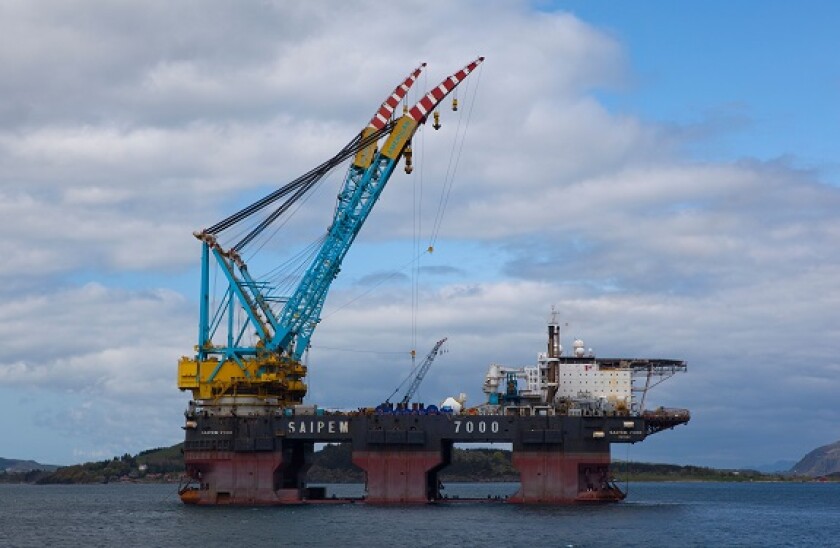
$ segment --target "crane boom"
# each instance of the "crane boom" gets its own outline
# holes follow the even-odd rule
[[[351,169],[344,187],[339,195],[333,221],[325,241],[303,278],[298,288],[288,301],[280,318],[281,329],[271,342],[271,348],[289,348],[294,359],[299,359],[309,343],[312,333],[320,320],[319,314],[332,280],[337,276],[342,262],[351,245],[391,176],[403,152],[420,124],[424,122],[428,113],[438,104],[484,60],[482,56],[446,79],[429,93],[396,122],[394,128],[380,151],[376,152],[370,166],[363,170],[356,164]]]
[[[192,390],[197,401],[220,397],[273,399],[283,406],[301,402],[306,392],[305,378],[306,368],[300,361],[316,326],[331,283],[338,273],[343,260],[403,154],[407,155],[411,138],[433,109],[484,60],[480,57],[443,81],[396,121],[391,118],[422,70],[425,62],[409,74],[386,99],[362,131],[331,159],[226,219],[194,235],[202,242],[201,287],[198,343],[195,358],[182,358],[179,363],[179,388]],[[288,298],[277,296],[269,283],[253,278],[239,252],[341,162],[353,156],[338,197],[332,222],[323,241],[296,288]],[[276,202],[281,203],[234,245],[223,248],[218,235]],[[212,261],[218,266],[227,284],[227,291],[212,316],[210,302],[210,268]],[[227,328],[227,341],[223,344],[214,343],[214,334]],[[257,342],[249,344],[244,337],[254,333]],[[377,143],[383,137],[385,142],[380,150]]]
[[[409,403],[414,396],[416,392],[435,359],[440,352],[441,346],[447,341],[447,337],[437,341],[437,342],[433,348],[425,358],[419,367],[417,374],[412,381],[407,390],[401,402],[403,405]]]
[[[211,337],[211,328],[209,316],[209,256],[214,257],[228,283],[230,300],[239,302],[263,347],[274,351],[278,346],[275,342],[281,325],[265,294],[266,284],[260,284],[252,278],[238,252],[283,213],[325,175],[348,157],[359,154],[369,148],[375,148],[378,140],[392,129],[393,123],[386,118],[406,95],[426,64],[422,63],[403,80],[385,100],[361,133],[332,158],[298,178],[204,231],[194,234],[205,244],[202,259],[202,291],[199,332],[199,360],[207,358],[205,350]],[[289,197],[278,208],[264,219],[239,242],[227,250],[222,249],[215,234],[233,226],[284,197]],[[348,172],[344,187],[351,179],[360,177],[363,171],[353,164]],[[234,353],[229,350],[235,346],[230,340],[225,353],[228,359],[235,359]],[[255,349],[237,348],[235,354],[255,354]]]

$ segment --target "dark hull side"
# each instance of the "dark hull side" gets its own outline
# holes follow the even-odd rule
[[[291,416],[269,414],[242,417],[197,414],[188,421],[184,450],[187,482],[180,490],[183,503],[207,505],[274,505],[324,501],[322,490],[306,488],[306,475],[316,442],[344,442],[352,444],[352,462],[366,472],[365,502],[380,504],[430,503],[440,499],[438,472],[450,463],[453,443],[512,443],[513,464],[520,473],[521,489],[507,501],[528,504],[567,504],[585,502],[609,502],[624,499],[624,494],[610,482],[610,443],[634,443],[659,430],[643,417],[605,417],[465,415],[365,415],[343,414]]]

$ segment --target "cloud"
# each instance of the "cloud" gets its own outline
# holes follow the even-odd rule
[[[66,390],[93,395],[119,397],[150,393],[167,387],[179,353],[188,352],[191,343],[188,327],[192,325],[192,306],[180,295],[167,290],[149,290],[133,291],[112,289],[96,283],[89,283],[83,286],[44,294],[25,294],[15,299],[6,299],[0,307],[0,343],[4,349],[0,366],[0,380],[5,385],[36,385],[58,391]]]
[[[16,244],[5,244],[9,255],[20,259],[7,265],[10,273],[20,269],[49,276],[82,268],[147,270],[184,267],[193,258],[186,251],[189,233],[232,212],[230,202],[243,192],[283,184],[327,157],[357,132],[390,88],[407,72],[406,61],[425,51],[434,70],[427,78],[435,81],[473,57],[454,45],[455,31],[437,32],[438,46],[425,31],[440,16],[471,12],[470,7],[423,3],[424,20],[378,29],[378,44],[390,44],[387,55],[342,47],[353,21],[366,22],[371,3],[344,9],[265,3],[247,8],[189,3],[176,6],[154,2],[141,9],[89,5],[77,10],[62,4],[11,4],[1,30],[14,47],[6,50],[0,76],[9,116],[0,116],[0,171],[8,204],[3,212],[15,230]],[[500,5],[483,6],[487,20],[500,28],[490,39],[476,29],[467,29],[473,47],[493,49],[500,67],[518,67],[524,78],[498,71],[498,80],[482,87],[489,92],[485,101],[503,100],[499,93],[520,95],[523,109],[493,109],[485,124],[521,126],[521,117],[530,120],[525,131],[541,142],[548,136],[539,94],[557,94],[599,110],[592,101],[579,96],[580,88],[615,82],[623,54],[616,43],[569,15],[534,16]],[[540,43],[510,47],[531,33]],[[504,169],[513,169],[519,160],[508,153]],[[489,158],[495,157],[499,142],[488,148]],[[164,250],[161,241],[182,243]],[[391,225],[403,230],[404,223],[395,219]]]
[[[747,128],[749,105],[722,105],[694,123],[654,122],[605,108],[592,90],[626,91],[633,79],[628,51],[615,37],[567,13],[536,13],[524,2],[408,2],[378,25],[381,3],[370,1],[331,5],[271,1],[248,5],[199,2],[147,2],[140,6],[50,2],[11,2],[1,7],[0,104],[0,289],[0,383],[30,397],[41,428],[59,430],[66,419],[80,441],[75,451],[94,455],[169,443],[186,397],[174,387],[175,362],[195,343],[196,229],[210,225],[328,158],[356,134],[394,85],[422,60],[430,65],[419,86],[432,85],[480,53],[488,59],[458,92],[462,107],[456,114],[444,105],[440,132],[424,126],[415,138],[415,174],[396,173],[366,225],[348,257],[313,340],[310,383],[314,402],[349,408],[380,403],[406,374],[412,348],[420,354],[445,335],[451,351],[437,363],[420,390],[426,400],[465,391],[473,404],[481,401],[480,384],[489,362],[528,365],[545,345],[543,330],[550,305],[556,304],[571,337],[581,336],[600,354],[685,358],[690,372],[657,387],[652,402],[693,408],[696,417],[688,427],[659,435],[638,448],[659,459],[711,464],[767,461],[767,453],[787,459],[840,435],[825,413],[837,388],[834,348],[840,277],[838,190],[821,182],[819,173],[794,169],[795,157],[768,161],[702,162],[686,155],[697,142]],[[343,173],[338,169],[272,241],[253,245],[255,271],[324,233]],[[409,247],[435,242],[434,264],[422,260],[416,302],[407,290]],[[125,423],[144,424],[143,436],[127,437]]]
[[[427,266],[420,266],[419,271],[423,274],[434,276],[439,276],[458,275],[463,274],[464,270],[452,265],[431,265]]]
[[[43,439],[51,439],[54,446],[47,462],[70,463],[80,455],[97,459],[172,443],[178,440],[181,415],[187,398],[174,388],[177,357],[191,352],[194,317],[193,306],[180,295],[168,290],[147,289],[135,291],[109,288],[95,282],[82,286],[47,292],[31,293],[4,299],[0,307],[0,386],[19,395],[28,395],[24,404],[27,410],[8,431],[23,442],[32,437],[31,432],[17,432],[24,427],[40,433],[33,445],[43,445]]]

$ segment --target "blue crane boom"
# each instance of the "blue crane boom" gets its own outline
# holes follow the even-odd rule
[[[417,129],[440,102],[484,60],[480,57],[445,80],[422,98],[419,102],[397,121],[381,150],[377,151],[369,166],[359,166],[361,154],[357,155],[357,160],[351,168],[347,178],[347,182],[339,195],[333,222],[329,230],[327,239],[304,276],[300,285],[283,310],[280,322],[283,326],[278,334],[277,346],[283,348],[290,344],[292,338],[297,337],[290,354],[298,360],[309,343],[312,333],[320,320],[319,315],[331,282],[338,274],[342,262],[351,245],[392,174],[399,160]]]
[[[228,328],[228,345],[218,347],[208,344],[213,335],[213,328],[209,313],[209,256],[214,258],[229,285],[228,305],[239,302],[261,343],[260,350],[281,348],[276,339],[281,326],[276,314],[269,303],[271,299],[267,295],[267,284],[260,284],[251,277],[246,265],[238,252],[283,213],[332,169],[350,156],[356,155],[356,160],[349,170],[344,184],[345,188],[365,171],[357,166],[361,153],[375,147],[378,139],[388,134],[393,126],[390,115],[414,83],[425,65],[424,63],[418,67],[388,96],[365,129],[335,156],[302,176],[242,210],[196,235],[203,242],[201,306],[199,328],[199,360],[222,349],[226,358],[236,361],[241,355],[256,355],[257,347],[240,347],[241,335],[231,340],[231,330]],[[238,223],[282,198],[288,198],[237,243],[225,251],[217,242],[216,234]],[[222,313],[217,311],[216,316],[221,317]]]
[[[199,342],[195,359],[182,358],[179,364],[179,388],[192,389],[197,400],[233,394],[251,394],[263,397],[275,397],[282,403],[300,403],[307,389],[302,381],[306,371],[300,360],[320,319],[320,314],[330,286],[351,246],[419,126],[442,100],[484,60],[480,57],[442,82],[397,120],[391,121],[394,110],[416,79],[425,64],[417,68],[393,91],[360,134],[331,159],[252,205],[196,235],[202,242],[202,255]],[[332,221],[325,238],[294,292],[286,299],[277,298],[268,283],[253,279],[240,254],[241,249],[284,212],[333,168],[350,156],[354,156],[339,194]],[[234,246],[223,249],[218,240],[218,233],[282,199],[286,200]],[[209,273],[212,256],[228,283],[228,290],[211,318]],[[226,317],[227,340],[225,344],[212,343],[213,336],[222,326]],[[245,312],[246,324],[236,327],[234,319],[236,304]],[[242,341],[250,329],[256,334],[256,344],[246,344]],[[381,137],[388,137],[380,150],[376,147]],[[278,314],[273,307],[284,304]]]

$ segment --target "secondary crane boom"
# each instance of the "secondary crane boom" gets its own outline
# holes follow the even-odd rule
[[[433,348],[425,358],[419,367],[416,375],[409,386],[401,402],[403,404],[409,403],[414,396],[416,392],[435,359],[439,355],[442,345],[447,341],[447,337],[438,341]]]
[[[196,399],[205,400],[224,396],[270,398],[282,406],[301,402],[307,390],[303,380],[307,370],[300,360],[320,319],[320,313],[330,285],[338,273],[345,256],[417,129],[437,105],[484,60],[482,56],[442,82],[397,121],[390,121],[394,110],[416,80],[425,64],[414,70],[385,101],[362,132],[331,159],[248,207],[196,235],[202,241],[201,295],[198,345],[195,358],[182,358],[179,363],[179,388],[192,390]],[[253,278],[240,254],[243,248],[335,167],[350,156],[354,157],[338,196],[332,223],[321,245],[297,287],[288,298],[276,295],[268,282]],[[280,205],[237,243],[224,249],[219,240],[219,233],[282,199]],[[211,316],[209,272],[212,257],[227,282],[228,288],[216,311]],[[225,344],[214,344],[213,337],[227,319]],[[237,326],[235,320],[237,307],[244,312],[245,322]],[[255,333],[256,343],[246,344],[246,334]],[[377,150],[378,139],[387,137],[381,149]]]

